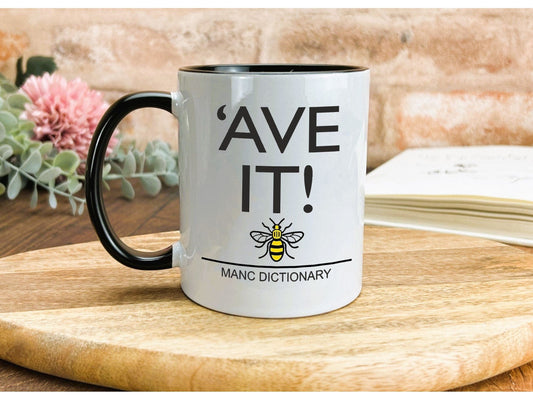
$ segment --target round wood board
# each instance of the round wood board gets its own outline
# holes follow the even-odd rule
[[[363,289],[357,300],[342,309],[318,316],[292,319],[260,319],[231,316],[206,309],[188,300],[179,288],[179,269],[151,272],[132,270],[119,265],[95,242],[35,251],[0,259],[0,358],[31,369],[66,378],[120,389],[139,390],[336,390],[441,390],[454,388],[485,379],[533,360],[533,256],[518,249],[487,240],[419,231],[366,226]],[[178,237],[177,231],[129,238],[127,243],[138,248],[154,249],[166,246]]]

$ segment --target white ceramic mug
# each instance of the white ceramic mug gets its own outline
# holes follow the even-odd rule
[[[184,293],[195,302],[211,309],[235,315],[258,317],[297,317],[323,313],[348,305],[361,291],[364,202],[364,190],[369,92],[369,72],[367,68],[339,65],[259,65],[218,65],[185,67],[178,70],[179,91],[175,93],[141,92],[125,96],[110,107],[97,128],[89,153],[86,181],[88,211],[101,241],[110,254],[123,264],[137,269],[160,269],[179,266],[181,270],[181,286]],[[129,248],[114,233],[106,216],[101,193],[101,176],[107,144],[118,123],[128,113],[141,107],[157,107],[173,113],[179,121],[180,211],[180,242],[158,252],[146,253]]]

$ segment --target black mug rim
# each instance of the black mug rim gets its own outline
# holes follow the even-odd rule
[[[335,64],[209,64],[207,65],[198,65],[186,66],[179,68],[179,71],[184,72],[219,74],[301,74],[342,73],[368,71],[367,67],[349,65]]]

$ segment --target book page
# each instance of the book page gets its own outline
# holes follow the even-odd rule
[[[398,209],[394,207],[388,207],[367,205],[365,211],[365,224],[427,230],[431,231],[479,237],[506,243],[533,247],[533,235],[530,221],[516,220],[504,218],[494,218],[493,215],[480,213],[464,213],[459,210],[445,209],[443,213],[437,213],[424,209],[417,209],[410,208]]]
[[[504,199],[512,199],[533,202],[533,147],[523,146],[470,146],[464,147],[429,148],[409,149],[367,174],[365,190],[367,197],[397,195],[446,196],[477,196]]]

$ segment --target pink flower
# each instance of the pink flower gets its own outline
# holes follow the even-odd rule
[[[79,78],[69,82],[63,77],[58,74],[45,73],[42,77],[33,76],[29,77],[21,88],[24,93],[32,100],[32,104],[27,103],[23,117],[35,123],[34,133],[37,140],[44,141],[51,141],[58,150],[70,149],[75,151],[82,159],[86,159],[92,136],[100,119],[109,106],[102,98],[101,93],[90,89],[88,85]],[[108,147],[107,152],[108,156],[118,141],[113,135]]]

